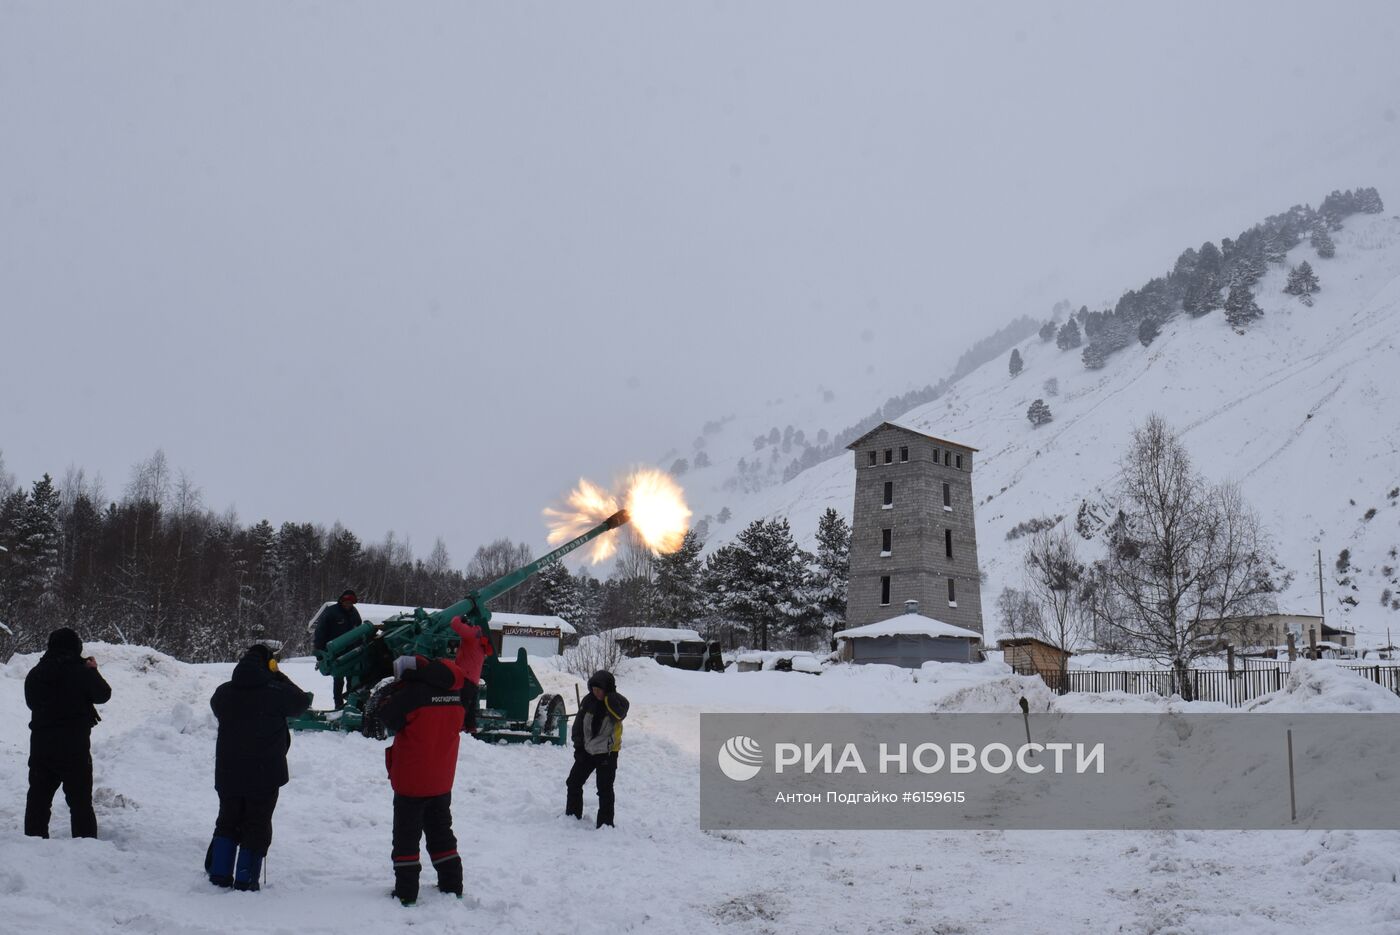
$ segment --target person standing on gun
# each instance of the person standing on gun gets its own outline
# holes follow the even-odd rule
[[[217,688],[209,703],[218,723],[215,760],[215,786],[219,800],[219,810],[205,865],[211,884],[257,892],[260,871],[272,839],[272,819],[281,787],[288,782],[287,752],[291,743],[287,719],[307,710],[311,698],[278,670],[274,651],[260,642],[250,647],[236,665],[230,680]]]
[[[324,650],[329,642],[362,625],[362,620],[356,607],[357,599],[355,591],[346,588],[341,594],[336,603],[323,608],[314,621],[313,649],[318,652]],[[333,703],[335,711],[342,709],[344,705],[345,678],[339,676],[333,676]]]
[[[392,860],[395,879],[393,894],[405,907],[417,904],[421,866],[418,841],[426,836],[428,854],[437,874],[437,889],[460,898],[463,894],[463,868],[452,827],[451,796],[465,711],[462,706],[463,673],[453,660],[401,655],[393,665],[398,680],[375,714],[394,735],[393,743],[385,752],[385,762],[393,792]]]
[[[72,838],[95,838],[97,834],[96,818],[92,803],[93,767],[90,749],[90,730],[101,720],[94,706],[108,702],[112,690],[100,674],[94,658],[82,656],[83,645],[75,630],[64,627],[50,633],[45,654],[24,679],[25,701],[32,713],[28,792],[24,820],[24,834],[48,839],[53,797],[61,784],[70,812]]]
[[[601,669],[588,680],[589,694],[583,698],[572,728],[572,738],[575,751],[573,767],[566,781],[567,793],[566,814],[581,820],[583,816],[583,789],[589,777],[596,771],[596,784],[599,804],[596,827],[614,826],[614,784],[624,721],[630,706],[628,700],[616,691],[616,680],[610,672]]]
[[[454,659],[463,674],[464,681],[461,693],[461,700],[465,714],[463,729],[465,733],[473,734],[477,732],[477,721],[479,684],[484,663],[486,657],[495,653],[488,636],[484,634],[479,626],[465,623],[459,615],[451,620],[451,627],[461,640]]]

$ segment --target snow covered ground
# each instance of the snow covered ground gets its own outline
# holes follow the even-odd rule
[[[454,798],[455,825],[468,863],[468,899],[459,903],[428,888],[419,907],[405,911],[389,898],[390,797],[379,744],[353,735],[297,734],[290,755],[292,779],[278,805],[267,887],[256,895],[215,890],[200,868],[216,808],[211,774],[215,727],[206,702],[231,665],[191,666],[139,647],[90,645],[115,693],[94,736],[99,840],[68,840],[66,808],[58,798],[49,842],[21,837],[27,733],[21,681],[37,657],[16,657],[0,671],[0,850],[0,931],[20,933],[337,933],[421,926],[436,932],[609,933],[909,932],[914,933],[1142,932],[1173,933],[1304,932],[1396,933],[1400,927],[1400,832],[755,832],[708,834],[698,830],[698,715],[703,711],[1009,711],[1023,693],[1037,710],[1111,711],[1220,710],[1119,694],[1052,696],[1039,681],[1016,676],[1000,664],[930,666],[921,671],[839,667],[822,675],[684,672],[629,659],[619,672],[619,687],[633,701],[618,778],[618,828],[604,831],[561,817],[569,752],[562,748],[463,743]],[[1326,663],[1300,664],[1284,691],[1254,703],[1265,710],[1400,711],[1400,697]],[[283,668],[324,703],[330,684],[301,659]],[[536,660],[544,687],[573,699],[576,679]]]

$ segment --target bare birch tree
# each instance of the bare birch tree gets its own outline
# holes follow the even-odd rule
[[[1278,565],[1266,534],[1235,488],[1211,486],[1195,471],[1185,447],[1161,417],[1155,415],[1133,433],[1132,444],[1120,463],[1117,491],[1118,516],[1107,528],[1107,556],[1099,568],[1100,599],[1114,612],[1111,626],[1152,658],[1170,665],[1177,674],[1182,696],[1190,700],[1193,691],[1186,674],[1193,660],[1212,649],[1227,629],[1226,618],[1257,613],[1271,601],[1282,582],[1277,580]]]

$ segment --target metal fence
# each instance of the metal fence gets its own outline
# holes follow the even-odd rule
[[[1023,667],[1016,668],[1017,674],[1038,675],[1055,693],[1120,691],[1131,694],[1179,695],[1199,701],[1214,701],[1237,707],[1254,698],[1281,689],[1290,670],[1287,662],[1254,668],[1222,669],[1187,669],[1183,678],[1176,670],[1140,670],[1118,671],[1036,669]],[[1348,665],[1344,667],[1400,695],[1400,665]]]

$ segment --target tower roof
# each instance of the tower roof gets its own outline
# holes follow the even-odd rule
[[[846,446],[848,450],[853,450],[859,447],[871,436],[887,428],[893,428],[920,437],[930,439],[941,444],[975,452],[979,450],[971,446],[932,435],[924,431],[892,421],[884,421]]]
[[[904,613],[881,621],[840,631],[833,635],[838,639],[871,638],[900,635],[920,635],[932,637],[948,637],[982,639],[981,633],[918,614]]]

